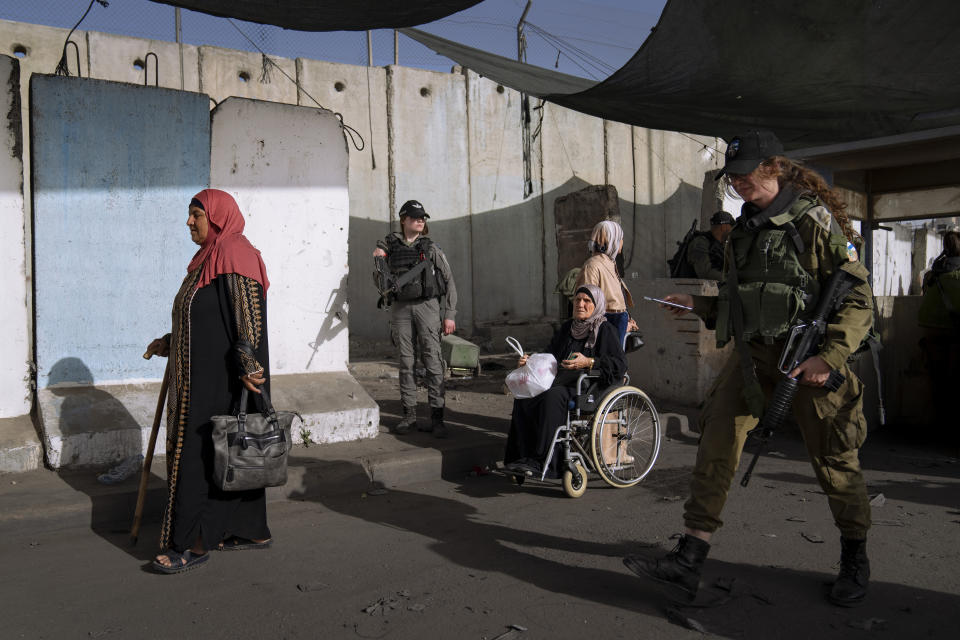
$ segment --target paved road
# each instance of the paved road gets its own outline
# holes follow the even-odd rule
[[[146,571],[158,525],[147,524],[137,548],[130,548],[124,530],[22,522],[0,545],[0,638],[26,638],[498,638],[514,623],[528,629],[509,638],[687,638],[701,635],[685,623],[728,638],[955,638],[960,620],[960,465],[955,459],[881,435],[872,439],[865,455],[871,494],[884,493],[885,505],[877,509],[869,547],[874,575],[870,600],[862,609],[846,610],[829,606],[822,598],[823,585],[835,574],[840,545],[823,496],[818,490],[796,437],[780,438],[778,456],[764,458],[749,489],[736,488],[726,510],[727,525],[716,538],[704,575],[706,587],[694,607],[677,608],[656,588],[626,572],[620,560],[624,553],[669,547],[678,529],[694,442],[680,436],[666,443],[660,464],[642,486],[623,491],[603,487],[596,479],[581,500],[567,500],[557,486],[514,487],[497,475],[458,475],[369,495],[359,491],[271,503],[268,514],[277,545],[267,551],[219,552],[203,567],[179,576],[159,576]]]

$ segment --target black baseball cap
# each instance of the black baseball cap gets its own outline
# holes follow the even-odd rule
[[[430,217],[426,212],[421,203],[415,200],[409,200],[403,204],[399,212],[399,216],[405,216],[413,218],[423,218],[425,219]]]
[[[769,157],[783,154],[784,150],[782,145],[773,132],[762,130],[752,130],[733,137],[728,144],[725,154],[725,165],[716,176],[716,180],[728,174],[746,175],[750,173]]]
[[[721,210],[716,212],[710,219],[710,224],[713,226],[725,224],[733,225],[735,221],[734,217],[729,213],[725,211]]]

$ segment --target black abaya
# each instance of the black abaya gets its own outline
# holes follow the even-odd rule
[[[557,428],[566,423],[568,404],[576,395],[576,383],[579,375],[586,370],[565,370],[561,368],[550,389],[532,398],[515,400],[505,454],[505,464],[524,460],[545,461],[551,443]],[[607,321],[599,326],[596,343],[593,348],[586,348],[584,339],[574,339],[570,332],[571,321],[567,321],[554,335],[546,352],[551,353],[559,362],[576,352],[595,359],[593,370],[600,372],[599,387],[604,388],[621,382],[626,369],[626,358],[621,345],[617,329]],[[557,477],[559,470],[559,457],[555,454],[547,477]]]
[[[223,492],[213,481],[213,454],[210,416],[236,413],[242,386],[239,377],[262,367],[269,386],[269,363],[266,324],[266,303],[260,284],[253,280],[236,274],[222,274],[205,286],[192,293],[189,275],[174,307],[181,310],[180,323],[175,319],[171,345],[171,358],[179,343],[182,355],[174,360],[181,370],[171,372],[171,401],[167,412],[176,419],[168,420],[168,462],[170,499],[161,547],[168,546],[181,552],[191,548],[199,537],[205,549],[213,549],[228,536],[260,540],[272,537],[266,522],[265,493],[263,489],[239,492]],[[232,346],[239,337],[253,346],[256,358],[247,362],[237,362]],[[260,411],[251,392],[247,411]],[[177,439],[180,422],[183,431]],[[189,306],[188,312],[182,308],[183,303]]]

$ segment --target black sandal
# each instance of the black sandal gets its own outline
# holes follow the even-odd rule
[[[222,551],[227,550],[238,550],[261,549],[269,548],[272,544],[272,538],[266,540],[262,542],[257,542],[253,540],[244,538],[237,536],[232,536],[220,542],[218,549]]]
[[[155,572],[165,574],[173,574],[185,572],[201,565],[209,559],[209,553],[197,554],[189,550],[182,553],[169,549],[161,555],[165,555],[169,560],[171,564],[167,566],[156,560],[153,561],[152,566]]]

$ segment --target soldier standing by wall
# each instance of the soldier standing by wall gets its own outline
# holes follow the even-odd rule
[[[776,367],[790,326],[805,320],[817,306],[820,294],[838,270],[853,284],[845,296],[838,296],[817,354],[808,357],[787,375],[800,383],[791,407],[805,442],[814,472],[826,496],[841,537],[841,568],[828,596],[833,604],[852,607],[865,600],[870,572],[866,551],[866,536],[871,523],[869,501],[858,455],[868,430],[862,409],[862,385],[846,361],[859,346],[872,325],[872,297],[865,268],[859,261],[860,241],[843,211],[845,205],[818,175],[784,157],[781,144],[772,133],[752,131],[731,139],[726,152],[725,180],[746,202],[726,244],[724,272],[718,297],[671,294],[664,299],[690,307],[711,328],[716,328],[718,346],[734,338],[736,349],[709,392],[700,419],[701,436],[684,516],[686,530],[673,551],[659,560],[630,555],[623,561],[632,572],[678,587],[692,597],[698,588],[701,569],[710,547],[709,540],[722,524],[720,517],[747,437],[770,402],[774,385],[784,377]],[[834,391],[824,386],[834,371],[844,378]]]
[[[931,379],[931,388],[937,428],[947,436],[952,447],[960,449],[960,433],[957,428],[954,396],[960,372],[960,231],[950,230],[943,235],[943,250],[923,279],[923,296],[918,313],[918,323],[922,330],[923,336],[920,343],[926,367]]]
[[[432,431],[435,437],[442,438],[449,434],[443,419],[445,402],[443,381],[444,371],[440,347],[441,334],[448,335],[455,331],[457,293],[449,264],[443,252],[428,236],[426,220],[429,216],[419,201],[411,200],[404,203],[399,212],[401,231],[391,233],[378,243],[372,256],[385,258],[393,276],[399,279],[415,269],[419,272],[401,287],[391,299],[391,327],[393,339],[398,349],[400,365],[399,382],[404,418],[392,429],[395,434],[406,434],[415,426],[421,431]],[[431,413],[431,424],[417,427],[414,339],[419,341],[420,351],[426,371],[426,382]]]
[[[732,215],[720,209],[710,218],[711,228],[709,232],[699,232],[691,241],[687,249],[686,260],[690,271],[698,278],[716,280],[720,280],[723,263],[724,244],[735,221]]]

